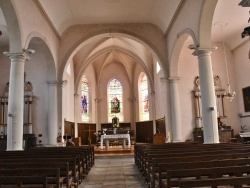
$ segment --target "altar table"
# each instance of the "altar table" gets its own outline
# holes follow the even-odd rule
[[[130,149],[131,145],[130,136],[129,134],[115,134],[111,135],[101,135],[101,148],[103,148],[103,140],[106,139],[106,149],[108,149],[109,145],[109,139],[113,139],[115,138],[119,139],[123,139],[123,148],[125,148],[126,144],[126,138],[128,141],[128,146]]]

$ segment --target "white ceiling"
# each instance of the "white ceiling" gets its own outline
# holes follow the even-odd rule
[[[40,4],[46,13],[53,24],[57,31],[61,35],[64,30],[73,25],[78,24],[92,24],[115,23],[149,23],[153,24],[157,26],[164,32],[165,32],[181,0],[52,0],[39,0]]]
[[[60,36],[66,28],[76,24],[91,24],[114,23],[150,23],[156,25],[164,32],[166,31],[170,23],[181,0],[38,0],[41,7],[47,15],[48,18]],[[245,41],[247,41],[249,37],[241,38],[241,33],[245,27],[249,26],[248,20],[250,7],[242,7],[238,5],[241,0],[218,0],[217,6],[214,15],[213,24],[220,21],[227,22],[227,26],[223,28],[224,36],[226,43],[232,50],[236,48]],[[4,33],[0,38],[0,47],[8,44],[8,37],[5,20],[3,18],[2,12],[0,8],[0,30]],[[222,41],[222,35],[219,27],[212,26],[212,41],[215,42]]]
[[[245,37],[243,40],[241,37],[241,32],[242,34],[244,28],[250,25],[248,22],[249,16],[250,18],[249,12],[250,8],[249,7],[245,7],[239,6],[240,0],[218,0],[218,2],[215,11],[213,20],[212,35],[212,41],[215,42],[222,41],[222,37],[224,37],[226,43],[229,47],[232,50],[236,48],[245,41],[249,40],[249,37]],[[216,22],[222,22],[227,23],[227,26],[223,27],[221,33],[221,28],[219,27],[214,26]],[[223,31],[223,36],[222,34]]]

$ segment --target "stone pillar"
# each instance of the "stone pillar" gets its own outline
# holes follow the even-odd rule
[[[24,65],[25,61],[30,59],[28,55],[27,54],[23,52],[19,53],[13,53],[5,52],[4,54],[9,57],[11,61],[10,73],[9,96],[8,107],[7,128],[7,151],[16,150],[23,150],[23,122],[24,94]]]
[[[95,98],[97,99],[94,99],[96,104],[96,122],[97,126],[96,124],[96,130],[101,130],[101,125],[100,118],[101,120],[100,114],[101,116],[100,112],[101,106],[101,100],[103,99],[99,98]]]
[[[153,122],[153,136],[156,132],[156,124],[155,120],[156,118],[155,103],[155,91],[152,91],[150,94],[151,98],[150,109],[153,109],[151,111],[151,115]]]
[[[79,97],[80,99],[79,94],[74,94],[74,106],[75,114],[74,112],[75,126],[74,124],[76,132],[75,133],[75,137],[78,137],[78,126],[77,128],[78,122],[81,122],[82,117],[81,110],[80,106],[81,102],[79,99]]]
[[[58,120],[57,113],[57,87],[59,83],[59,81],[47,81],[48,87],[48,100],[49,104],[48,105],[48,129],[47,127],[48,133],[48,140],[47,144],[50,145],[57,145],[58,128],[57,123],[57,118]]]
[[[4,111],[4,107],[5,103],[4,105],[5,101],[4,102],[5,98],[3,97],[0,98],[1,99],[0,103],[1,101],[1,106],[0,113],[1,111],[0,117],[0,121],[1,119],[0,124],[0,134],[1,132],[5,133],[4,130],[4,125],[5,127],[4,122],[4,113],[5,115]]]
[[[217,48],[197,48],[195,52],[195,53],[198,57],[199,65],[200,87],[201,91],[202,116],[202,121],[204,136],[204,143],[219,143],[219,142],[217,115],[216,99],[215,92],[213,75],[211,59],[211,52]]]
[[[179,77],[171,77],[169,78],[170,84],[170,103],[171,115],[172,133],[172,141],[175,142],[181,142],[183,141],[181,131],[182,133],[181,126],[182,126],[181,121],[181,116],[180,103],[179,90],[178,85]]]
[[[135,108],[136,110],[135,106],[135,102],[136,98],[134,97],[130,97],[131,98],[128,98],[129,103],[130,101],[130,113],[131,125],[131,129],[134,130],[135,130]]]
[[[33,97],[32,96],[28,96],[28,130],[29,134],[32,134],[32,107]]]

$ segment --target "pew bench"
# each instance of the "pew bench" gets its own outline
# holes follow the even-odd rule
[[[0,168],[3,169],[23,169],[44,168],[59,168],[60,170],[60,179],[61,177],[63,181],[63,185],[64,185],[68,188],[75,185],[74,179],[72,177],[72,171],[69,170],[69,164],[64,162],[58,162],[38,163],[34,161],[33,162],[25,163],[0,163]]]
[[[193,156],[187,155],[186,157],[185,152],[182,156],[182,157],[162,156],[162,158],[154,158],[150,161],[149,162],[147,170],[145,170],[145,174],[144,177],[147,184],[151,184],[152,187],[154,187],[155,178],[155,174],[157,174],[160,162],[161,163],[168,163],[185,162],[204,161],[218,160],[229,159],[243,158],[247,158],[250,156],[249,153],[241,153],[227,154],[201,155],[197,154]]]
[[[183,169],[173,170],[168,170],[166,175],[166,179],[164,180],[163,181],[162,188],[165,188],[178,187],[180,183],[180,180],[195,179],[202,179],[221,178],[226,177],[230,178],[235,177],[241,177],[245,176],[249,178],[250,178],[249,174],[250,172],[250,166],[229,166],[225,167],[221,167],[203,168]]]
[[[250,158],[240,159],[242,158],[238,159],[227,159],[221,160],[203,161],[186,162],[168,163],[160,163],[159,166],[159,170],[158,168],[159,173],[157,175],[156,173],[155,183],[156,187],[162,187],[162,182],[165,178],[166,180],[167,175],[166,175],[168,170],[188,169],[199,168],[221,167],[232,166],[246,166],[250,164]]]
[[[47,188],[47,177],[45,176],[0,176],[0,187],[4,185],[19,187],[26,186],[24,185],[29,186],[34,185],[32,186],[38,187]]]
[[[233,186],[239,188],[246,187],[250,187],[244,185],[250,184],[250,177],[230,177],[228,178],[224,178],[206,179],[186,180],[181,180],[179,183],[179,188],[187,188],[196,187],[218,186]]]
[[[0,169],[0,176],[6,177],[13,176],[30,176],[34,177],[39,176],[46,176],[47,178],[47,184],[51,186],[59,188],[63,186],[63,177],[60,177],[60,169],[58,168],[23,168],[19,169]]]

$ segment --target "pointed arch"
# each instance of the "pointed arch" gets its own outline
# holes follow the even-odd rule
[[[6,22],[8,30],[9,40],[10,45],[9,46],[9,51],[12,53],[19,53],[23,51],[22,48],[22,44],[21,33],[17,16],[13,5],[11,1],[0,0],[0,6],[4,15]]]

